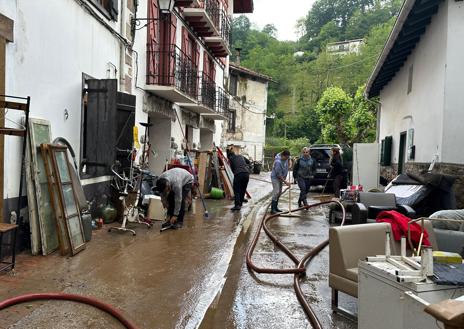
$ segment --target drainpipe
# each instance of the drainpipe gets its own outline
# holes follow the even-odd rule
[[[119,78],[119,90],[121,91],[125,91],[125,59],[126,51],[124,43],[120,43],[120,49]],[[120,5],[121,10],[120,11],[120,34],[126,37],[126,16],[127,4],[127,0],[121,0]],[[129,92],[131,91],[126,91]]]

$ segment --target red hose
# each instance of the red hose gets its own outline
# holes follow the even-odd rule
[[[274,215],[266,216],[269,206],[266,207],[266,211],[261,220],[258,228],[246,253],[246,263],[248,268],[258,273],[283,274],[294,274],[294,288],[298,299],[310,321],[313,328],[318,329],[322,329],[322,326],[315,313],[305,298],[300,283],[300,279],[304,277],[306,272],[306,265],[321,251],[329,244],[329,240],[324,241],[313,248],[300,260],[273,234],[267,225],[267,223],[283,214],[286,214],[327,204],[334,203],[340,206],[343,212],[341,226],[343,226],[346,218],[346,212],[344,206],[338,201],[325,201],[295,209],[291,211],[280,213]],[[295,265],[293,268],[264,268],[256,266],[252,260],[252,256],[258,241],[261,231],[262,228],[270,239],[292,260]],[[289,190],[287,188],[282,194]]]
[[[0,303],[0,311],[11,306],[26,302],[41,300],[59,300],[72,301],[90,305],[103,311],[107,313],[118,320],[125,328],[130,329],[138,329],[138,327],[129,320],[122,314],[120,310],[95,298],[72,294],[60,293],[37,293],[33,294],[28,294],[22,295],[5,300]]]

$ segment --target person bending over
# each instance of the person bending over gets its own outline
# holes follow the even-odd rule
[[[166,171],[157,178],[156,185],[156,189],[160,192],[162,204],[167,211],[167,216],[166,221],[162,224],[162,228],[170,226],[177,228],[182,227],[185,213],[186,201],[189,197],[192,189],[192,185],[194,180],[192,175],[184,169],[180,168],[173,168]]]
[[[240,210],[244,202],[248,202],[245,198],[248,182],[249,184],[249,171],[248,167],[251,162],[243,156],[239,154],[235,154],[230,148],[227,152],[227,156],[229,160],[231,168],[234,174],[233,188],[234,194],[235,206],[230,210],[235,211]]]

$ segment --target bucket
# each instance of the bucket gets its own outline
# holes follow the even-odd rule
[[[213,199],[221,199],[225,197],[225,192],[221,189],[213,187],[212,188],[210,192],[210,197]]]

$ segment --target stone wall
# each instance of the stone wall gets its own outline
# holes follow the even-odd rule
[[[457,205],[458,208],[464,208],[464,164],[436,163],[432,172],[435,173],[450,175],[458,177],[457,178],[453,186],[456,197]],[[428,170],[430,163],[405,163],[405,172],[408,173],[419,174],[424,171]],[[381,166],[381,175],[390,181],[397,176],[398,166],[397,164],[392,164],[392,166]]]

